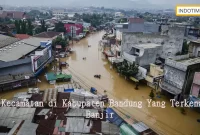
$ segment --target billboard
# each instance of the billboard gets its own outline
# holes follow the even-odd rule
[[[47,47],[49,48],[46,48],[41,51],[43,54],[44,55],[39,55],[31,56],[32,64],[32,68],[33,72],[37,71],[40,67],[44,65],[52,56],[51,47]]]

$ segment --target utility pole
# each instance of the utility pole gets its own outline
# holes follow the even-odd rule
[[[72,44],[73,46],[73,42],[74,32],[74,26],[71,26],[71,34],[72,40]]]

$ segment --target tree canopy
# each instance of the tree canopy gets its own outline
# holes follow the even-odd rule
[[[117,66],[117,69],[118,73],[119,73],[127,77],[127,78],[134,77],[138,72],[138,67],[135,63],[131,64],[129,64],[125,59],[124,62],[121,64]]]
[[[62,22],[58,22],[55,26],[55,31],[58,32],[62,32],[66,33],[66,28],[65,28],[63,23]]]
[[[15,20],[15,25],[17,34],[24,34],[33,35],[33,26],[30,20],[26,20],[28,21],[24,20],[23,21],[21,20]]]
[[[59,36],[55,39],[54,39],[52,43],[54,48],[55,48],[56,45],[61,45],[63,49],[64,48],[68,45],[67,39],[65,37],[64,39],[60,36]]]

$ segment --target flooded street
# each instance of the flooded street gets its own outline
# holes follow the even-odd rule
[[[143,122],[158,133],[165,135],[200,135],[200,123],[197,122],[197,119],[200,119],[200,114],[190,109],[186,109],[187,115],[182,115],[179,109],[172,108],[169,99],[163,97],[163,95],[161,99],[154,99],[157,101],[166,101],[166,108],[152,108],[148,106],[146,99],[149,99],[149,95],[151,88],[143,84],[139,85],[139,90],[135,90],[135,82],[127,81],[122,77],[117,74],[115,70],[110,69],[110,63],[104,57],[104,56],[99,49],[98,45],[104,33],[102,32],[91,34],[91,35],[77,43],[75,43],[72,48],[76,51],[66,60],[69,64],[69,70],[72,74],[72,76],[82,83],[86,88],[94,87],[97,88],[98,92],[103,93],[105,90],[109,98],[120,101],[127,99],[131,101],[142,101],[143,103],[142,108],[133,107],[119,108],[114,108],[122,113],[132,117],[139,121]],[[11,99],[14,94],[18,92],[27,91],[27,87],[22,89],[15,90],[8,92],[0,93],[1,98]],[[39,79],[43,82],[38,84],[38,88],[43,89],[53,87],[53,85],[49,85],[46,81],[43,74]],[[99,74],[103,77],[100,79],[95,79],[94,76],[95,74]],[[83,57],[86,57],[86,60],[83,60]],[[63,62],[67,59],[62,59]],[[92,47],[88,47],[89,44]]]

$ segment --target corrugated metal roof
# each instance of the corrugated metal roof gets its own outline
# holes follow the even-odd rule
[[[144,124],[145,123],[139,122],[137,123],[132,125],[132,126],[136,131],[140,133],[145,131],[150,128]]]
[[[104,134],[115,135],[119,135],[119,129],[116,125],[106,122],[102,121],[101,124],[102,122],[102,127],[101,132]]]
[[[3,35],[0,34],[0,48],[4,47],[13,43],[19,41],[19,39],[7,36]]]
[[[65,132],[80,133],[90,133],[90,130],[93,124],[94,123],[90,120],[82,118],[74,117],[69,117],[71,118],[67,118],[66,129],[65,127]]]
[[[92,113],[93,113],[97,114],[98,112],[98,110],[96,109],[71,109],[67,112],[66,116],[70,116],[79,117],[85,117],[86,116],[86,112],[89,111]]]
[[[33,119],[36,108],[21,108],[17,109],[16,107],[1,107],[0,110],[0,126],[5,126],[9,128],[11,128],[17,123],[23,120],[28,120],[32,121],[32,119]]]
[[[21,127],[18,132],[17,135],[36,135],[36,130],[38,126],[38,124],[33,123],[30,121],[28,121],[26,120]]]
[[[40,45],[40,43],[41,39],[39,38],[27,38],[29,39],[25,39],[18,42],[16,42],[10,45],[3,48],[1,49],[5,51],[1,51],[0,54],[0,59],[1,61],[5,61],[5,62],[17,60],[27,54],[38,48]]]

